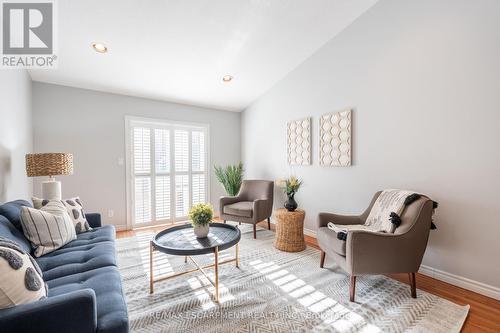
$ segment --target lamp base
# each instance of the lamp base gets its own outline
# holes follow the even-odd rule
[[[52,200],[62,200],[61,187],[61,182],[57,181],[53,178],[50,179],[50,180],[42,182],[42,197],[43,199]]]

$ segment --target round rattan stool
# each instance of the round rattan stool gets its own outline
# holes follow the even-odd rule
[[[276,237],[274,241],[274,247],[282,251],[289,252],[299,252],[305,250],[306,246],[304,238],[303,226],[304,226],[305,211],[301,210],[297,210],[293,212],[290,212],[283,208],[275,211],[275,215],[277,220],[276,229]]]

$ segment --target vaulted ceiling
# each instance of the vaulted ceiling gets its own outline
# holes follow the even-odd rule
[[[102,91],[237,111],[242,110],[272,87],[277,82],[372,6],[378,0],[153,0],[149,1],[129,0],[74,0],[57,2],[57,21],[56,43],[58,59],[58,68],[53,70],[29,70],[33,80]],[[92,42],[103,42],[110,50],[105,54],[97,53],[91,46]],[[222,82],[223,75],[230,75],[234,77],[230,83]]]

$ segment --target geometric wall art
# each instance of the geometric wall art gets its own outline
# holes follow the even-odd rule
[[[325,166],[351,166],[351,110],[349,109],[343,111],[330,113],[322,115],[320,119],[320,165]]]
[[[287,123],[287,150],[288,164],[293,165],[311,165],[311,118],[304,118],[297,120],[291,121]]]

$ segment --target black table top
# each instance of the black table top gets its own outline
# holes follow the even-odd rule
[[[241,237],[241,232],[236,226],[220,223],[210,223],[209,235],[205,238],[196,238],[191,224],[180,225],[166,229],[156,234],[152,241],[155,249],[161,252],[174,255],[200,255],[214,252],[217,246],[220,251],[231,247],[238,243]]]

